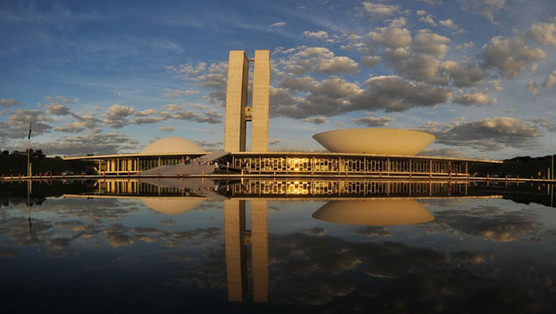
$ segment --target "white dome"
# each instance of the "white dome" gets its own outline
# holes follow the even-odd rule
[[[162,138],[155,141],[146,146],[140,153],[147,154],[153,154],[176,153],[193,153],[206,152],[200,146],[184,138],[178,137],[165,137],[167,138]]]
[[[342,129],[318,133],[313,136],[314,139],[331,152],[348,153],[360,153],[390,155],[403,155],[414,156],[435,140],[435,136],[431,134],[419,131],[400,129],[376,128],[359,128],[357,129]]]

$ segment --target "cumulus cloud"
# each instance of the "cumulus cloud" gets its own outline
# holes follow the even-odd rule
[[[527,84],[527,88],[529,92],[533,95],[536,95],[538,92],[538,87],[537,83],[533,82],[530,82]]]
[[[151,124],[161,122],[167,120],[167,117],[165,116],[158,116],[154,117],[138,117],[134,118],[131,122],[133,124],[141,125],[142,124]]]
[[[322,30],[321,31],[317,31],[313,32],[309,31],[305,31],[304,30],[303,35],[310,38],[321,39],[326,39],[329,37],[327,32]]]
[[[206,87],[211,87],[217,89],[225,88],[227,80],[227,71],[228,67],[227,62],[211,63],[206,71],[190,77],[188,77],[196,82],[195,86]]]
[[[459,0],[462,6],[462,9],[482,15],[488,18],[491,23],[496,24],[498,23],[494,20],[494,15],[501,9],[505,6],[506,0],[490,0],[486,1],[482,0]]]
[[[329,120],[325,117],[319,116],[315,116],[317,117],[314,117],[303,119],[303,121],[312,123],[317,124],[321,124],[329,122],[327,121]]]
[[[430,26],[436,26],[437,24],[434,20],[432,16],[431,15],[427,15],[425,16],[421,16],[419,19],[419,21],[426,24]]]
[[[284,71],[297,75],[311,72],[327,74],[353,74],[359,71],[358,63],[348,57],[342,56],[335,56],[334,52],[324,47],[312,47],[303,46],[290,50],[295,53],[291,53],[287,58],[280,59],[277,64]]]
[[[15,99],[7,98],[2,98],[0,101],[0,105],[2,108],[6,108],[14,106],[21,106],[25,104],[24,102]]]
[[[378,44],[383,45],[392,50],[405,48],[409,47],[412,40],[410,30],[404,27],[405,23],[405,19],[399,19],[392,22],[388,27],[378,28],[368,34],[369,39]]]
[[[271,113],[275,116],[287,116],[297,118],[305,118],[318,115],[325,116],[331,116],[351,111],[351,105],[348,98],[359,93],[360,89],[357,84],[351,83],[342,78],[335,77],[319,81],[315,81],[310,86],[306,86],[308,94],[304,97],[297,97],[294,90],[283,88],[271,88]]]
[[[55,128],[56,131],[74,133],[82,132],[86,129],[93,129],[95,128],[97,123],[101,122],[102,121],[98,119],[93,116],[85,115],[87,116],[83,116],[79,117],[78,121],[59,126]]]
[[[555,84],[556,82],[556,70],[554,70],[553,72],[546,77],[542,85],[543,87],[548,88]]]
[[[201,110],[205,110],[209,107],[208,106],[200,104],[195,103],[193,104],[188,104],[189,107]]]
[[[66,115],[70,114],[70,109],[67,107],[59,103],[54,103],[56,104],[51,104],[46,106],[45,108],[45,112],[46,114],[59,115]]]
[[[490,98],[488,95],[480,93],[461,93],[453,98],[453,103],[455,103],[465,105],[488,105],[497,103],[497,99],[495,98]]]
[[[168,105],[164,105],[163,108],[164,108],[168,111],[176,111],[180,110],[180,106],[179,106],[175,104],[166,104]]]
[[[378,3],[367,2],[363,2],[363,8],[366,12],[370,13],[373,18],[381,18],[389,16],[399,12],[399,6],[395,5],[390,5]]]
[[[483,81],[487,76],[487,72],[478,65],[468,61],[460,62],[450,61],[446,61],[441,63],[440,69],[449,76],[451,81],[455,86],[460,87],[465,87],[476,86],[483,82]]]
[[[307,75],[299,76],[286,75],[282,75],[279,81],[279,87],[293,89],[300,91],[309,91],[319,82],[312,77]]]
[[[448,46],[447,45],[450,41],[450,39],[444,36],[436,34],[429,30],[420,30],[416,36],[412,44],[412,48],[415,52],[438,56],[438,57],[443,58],[448,50]]]
[[[458,50],[463,50],[468,49],[474,47],[474,42],[470,41],[465,43],[464,43],[460,45],[457,45],[456,48]]]
[[[436,143],[452,146],[463,146],[475,148],[484,151],[496,151],[508,147],[526,149],[530,149],[538,145],[538,138],[542,133],[535,127],[514,118],[508,117],[494,117],[475,121],[463,123],[456,123],[452,125],[448,125],[433,123],[428,124],[428,131],[437,136]]]
[[[387,112],[404,111],[416,107],[432,107],[450,100],[452,93],[450,88],[405,79],[398,76],[385,76],[373,77],[365,82],[363,88],[357,84],[349,82],[342,78],[336,77],[320,81],[308,76],[294,77],[284,76],[279,82],[280,87],[271,87],[271,112],[273,116],[286,116],[301,119],[317,116],[332,116],[358,110],[367,110],[372,111],[383,110]]]
[[[439,24],[442,26],[461,32],[463,31],[460,27],[460,26],[455,23],[452,19],[445,19],[447,20],[443,20],[439,21]]]
[[[530,121],[536,125],[545,129],[549,131],[550,132],[556,132],[556,124],[553,122],[545,118],[540,118],[536,119],[532,119],[528,121]]]
[[[357,118],[352,119],[353,122],[358,125],[363,125],[369,127],[381,127],[388,126],[390,122],[394,120],[393,118],[387,117],[376,117],[369,116],[365,117]]]
[[[157,114],[157,110],[155,109],[147,109],[145,110],[139,111],[135,113],[135,116],[139,116],[141,117],[148,116],[152,115]]]
[[[529,65],[535,62],[546,58],[546,52],[539,48],[534,48],[526,46],[523,40],[518,38],[505,38],[498,36],[491,39],[490,43],[486,44],[482,47],[482,51],[481,56],[485,65],[497,69],[501,74],[510,78],[514,78]]]
[[[159,132],[160,131],[167,132],[171,132],[175,131],[175,127],[171,126],[166,126],[164,127],[158,127]]]
[[[361,59],[361,64],[365,65],[366,66],[373,67],[379,64],[382,59],[378,56],[363,56]]]
[[[208,94],[203,96],[204,101],[223,106],[225,99],[225,93],[227,77],[227,62],[212,63],[209,65],[203,61],[195,65],[188,63],[177,66],[165,66],[166,70],[177,74],[188,82],[192,82],[195,87],[205,88],[209,90]],[[175,93],[170,91],[170,96],[180,96],[184,94],[180,92]]]
[[[179,120],[184,120],[195,121],[200,123],[204,123],[215,124],[222,123],[222,115],[215,110],[210,110],[212,111],[208,111],[201,113],[190,111],[179,111],[171,114],[172,119]]]
[[[357,63],[353,60],[348,57],[343,56],[339,56],[334,58],[323,60],[320,62],[316,68],[316,71],[322,73],[326,74],[345,73],[354,73],[359,71],[359,67]]]
[[[449,38],[435,33],[429,30],[421,30],[412,38],[411,33],[405,26],[405,20],[393,21],[387,28],[378,28],[374,31],[369,33],[369,39],[374,43],[385,47],[383,54],[384,59],[390,67],[394,69],[395,73],[406,78],[437,84],[445,84],[449,81],[447,77],[438,76],[439,67],[448,50]]]
[[[532,25],[527,34],[528,37],[536,41],[541,44],[546,45],[556,46],[556,23],[537,23]]]
[[[49,123],[52,120],[44,116],[41,110],[33,109],[34,110],[24,109],[18,109],[11,113],[11,114],[8,118],[7,122],[0,122],[0,137],[6,137],[11,139],[15,139],[19,138],[23,139],[27,137],[30,123],[32,123],[33,136],[37,135],[41,135],[49,132],[52,128]]]
[[[55,128],[55,131],[73,133],[77,133],[82,131],[86,128],[85,127],[84,123],[80,122],[75,122],[71,123],[59,126]]]
[[[450,89],[425,83],[406,80],[398,76],[380,76],[371,78],[365,82],[367,89],[353,97],[353,108],[364,110],[383,110],[387,112],[393,112],[404,111],[416,107],[433,107],[441,103],[447,102],[451,97],[452,93]]]
[[[115,128],[121,128],[126,125],[130,122],[128,121],[127,117],[131,115],[135,112],[135,108],[132,106],[124,106],[117,104],[113,104],[105,113],[105,121],[110,127]]]
[[[49,142],[45,142],[37,143],[38,146],[49,155],[58,155],[56,154],[71,156],[78,155],[82,156],[88,153],[97,155],[100,154],[115,154],[130,151],[136,151],[139,143],[137,140],[118,133],[104,133],[100,130],[91,130],[87,133],[82,135],[75,135],[70,137],[66,136],[60,136]]]

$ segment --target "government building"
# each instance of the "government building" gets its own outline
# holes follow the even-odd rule
[[[129,176],[188,176],[213,175],[214,167],[210,164],[214,162],[245,175],[273,176],[280,175],[293,176],[300,175],[335,176],[341,175],[374,176],[424,176],[433,177],[444,176],[467,177],[469,173],[469,163],[497,162],[488,160],[423,156],[417,155],[434,140],[436,136],[420,131],[383,128],[365,128],[333,130],[316,134],[312,137],[327,150],[322,152],[279,152],[269,151],[270,60],[269,50],[256,50],[253,59],[249,59],[243,50],[233,50],[229,54],[226,100],[224,143],[224,152],[207,152],[198,145],[188,139],[177,137],[162,138],[148,145],[141,152],[129,154],[82,156],[64,158],[69,159],[91,160],[95,162],[97,171],[102,175]],[[249,71],[251,62],[253,66],[252,89],[252,102],[248,104]],[[247,123],[251,123],[250,150],[247,152]],[[225,176],[232,172],[224,173],[220,172],[216,175]]]

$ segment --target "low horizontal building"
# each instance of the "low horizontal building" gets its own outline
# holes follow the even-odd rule
[[[391,175],[468,176],[469,171],[468,163],[483,162],[493,163],[498,161],[457,158],[417,156],[329,152],[236,152],[226,154],[218,160],[223,168],[229,163],[229,167],[250,174],[320,174]],[[66,157],[67,160],[78,159],[95,161],[97,170],[101,174],[118,175],[138,174],[158,167],[185,164],[193,160],[209,154],[187,139],[172,137],[157,140],[138,153],[132,154],[104,155],[71,157]]]

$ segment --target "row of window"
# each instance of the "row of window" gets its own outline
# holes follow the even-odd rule
[[[183,157],[172,157],[148,158],[142,159],[144,158],[112,159],[107,160],[101,162],[100,169],[101,172],[105,171],[108,172],[130,172],[143,171],[155,168],[161,166],[177,165],[185,162],[188,157]]]
[[[233,166],[237,168],[244,168],[250,172],[333,172],[342,173],[346,172],[369,173],[447,173],[460,174],[466,172],[465,162],[442,161],[432,160],[402,160],[359,158],[315,158],[303,157],[299,158],[291,157],[234,157],[233,162]]]
[[[256,173],[282,172],[291,173],[305,173],[309,172],[324,173],[403,173],[463,174],[467,172],[465,162],[433,160],[390,159],[380,158],[316,157],[239,157],[232,158],[232,167]],[[114,159],[101,162],[100,170],[108,172],[132,172],[148,170],[160,166],[183,164],[187,157],[171,157],[165,157],[144,159],[140,158],[134,159]]]

